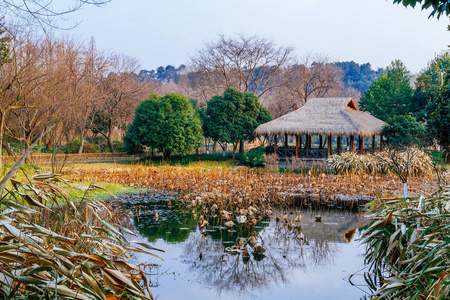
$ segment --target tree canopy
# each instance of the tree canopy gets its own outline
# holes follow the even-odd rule
[[[340,62],[336,62],[335,65],[343,70],[343,78],[342,80],[347,87],[353,88],[361,92],[365,92],[368,88],[371,83],[382,73],[382,70],[373,70],[370,64],[371,63],[359,64],[353,61],[344,61]]]
[[[411,100],[414,91],[410,84],[410,80],[411,78],[409,72],[403,63],[398,60],[394,60],[387,68],[385,72],[372,83],[367,91],[362,95],[361,102],[362,109],[369,112],[374,116],[384,121],[396,115],[405,115],[409,113]]]
[[[247,140],[251,138],[253,132],[257,126],[271,120],[270,112],[261,105],[255,95],[248,93],[241,92],[232,88],[228,88],[223,95],[216,95],[209,101],[204,122],[205,135],[210,137],[222,144],[225,143],[231,143],[234,145],[233,156],[235,155],[237,144],[242,140]]]
[[[202,137],[201,120],[186,96],[176,93],[160,97],[155,94],[150,95],[148,99],[142,101],[136,110],[135,117],[124,139],[125,144],[124,147],[128,153],[137,153],[142,152],[144,146],[157,150],[163,153],[165,159],[169,158],[172,153],[177,152],[183,154],[190,152],[201,146],[202,142]]]
[[[422,123],[417,121],[415,117],[408,115],[399,115],[391,117],[387,120],[387,124],[383,128],[383,135],[386,140],[386,144],[390,145],[396,148],[402,148],[407,147],[411,145],[416,145],[420,146],[424,144],[426,131],[425,127]]]
[[[450,69],[450,51],[443,51],[429,62],[426,68],[423,69],[419,74],[416,80],[416,89],[413,104],[417,113],[421,115],[424,120],[429,119],[430,114],[435,108],[435,103],[441,84],[442,84],[445,71]]]
[[[410,6],[414,8],[417,4],[421,4],[422,10],[431,8],[432,12],[430,13],[429,17],[434,17],[435,15],[438,19],[443,15],[450,15],[450,0],[394,0],[394,3],[398,4],[402,3],[405,7]]]

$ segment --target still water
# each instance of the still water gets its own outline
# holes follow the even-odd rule
[[[135,253],[135,263],[150,264],[159,264],[148,269],[153,294],[156,299],[344,299],[364,299],[368,292],[362,276],[364,247],[357,241],[359,234],[357,224],[363,217],[359,213],[337,210],[320,210],[304,209],[276,210],[271,218],[258,223],[251,232],[238,226],[230,229],[220,226],[209,226],[201,233],[193,216],[176,209],[168,204],[171,196],[164,194],[150,194],[128,196],[122,200],[130,206],[135,206],[133,221],[139,239],[166,251],[159,254],[165,261],[159,261],[145,254]],[[228,251],[241,238],[247,238],[255,235],[257,244],[266,251],[259,254],[248,246],[248,253]],[[284,222],[285,214],[289,220],[302,214],[301,228],[288,225]],[[316,215],[321,215],[321,222],[316,222]],[[155,218],[157,212],[159,217]]]

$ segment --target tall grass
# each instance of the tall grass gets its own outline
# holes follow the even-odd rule
[[[383,151],[383,152],[372,154],[353,154],[346,152],[339,154],[332,155],[327,161],[330,167],[338,174],[359,174],[380,175],[392,173],[392,165],[391,163],[393,151]],[[414,155],[410,160],[408,173],[413,176],[421,176],[429,174],[433,172],[433,164],[429,155],[422,151],[415,149],[409,149],[405,151],[395,153],[395,157],[400,165],[406,165],[408,158],[407,151],[414,151]]]
[[[85,193],[80,203],[74,203],[60,184],[67,184],[55,174],[47,173],[33,176],[29,181],[23,182],[14,179],[10,179],[10,187],[3,188],[0,207],[0,298],[9,299],[153,299],[144,272],[137,266],[130,263],[131,251],[143,252],[152,255],[154,250],[158,250],[145,243],[135,243],[127,241],[124,234],[133,234],[130,230],[117,224],[117,215],[104,201],[89,199],[89,191],[100,187],[92,184],[84,189]]]
[[[401,200],[387,201],[379,211],[370,216],[371,224],[364,230],[362,238],[367,247],[366,261],[382,285],[377,291],[374,299],[449,299],[450,293],[450,187],[446,186],[427,196],[421,196],[407,201]]]

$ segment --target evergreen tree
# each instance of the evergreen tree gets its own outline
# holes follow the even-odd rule
[[[430,116],[431,112],[435,110],[436,100],[440,87],[442,83],[444,74],[446,70],[450,70],[450,51],[444,51],[438,55],[428,63],[427,67],[423,70],[420,73],[416,80],[416,87],[415,94],[412,103],[412,112],[420,118],[418,119],[428,120]]]
[[[202,145],[202,136],[201,121],[199,116],[186,96],[175,93],[160,97],[154,94],[142,102],[136,110],[135,118],[124,139],[125,144],[124,147],[128,153],[138,153],[143,151],[143,146],[158,150],[163,153],[164,159],[168,159],[172,153],[177,152],[183,154],[193,151]]]
[[[410,84],[411,77],[405,65],[399,60],[394,60],[387,68],[383,75],[377,78],[377,80],[372,83],[367,91],[362,96],[360,104],[362,109],[369,112],[374,116],[384,121],[396,115],[406,115],[410,113],[411,105],[411,101],[414,91]]]
[[[436,103],[434,111],[432,111],[428,124],[428,128],[433,138],[440,144],[443,149],[443,153],[447,163],[450,163],[450,72],[447,70],[444,80],[443,84],[439,90],[437,94]]]
[[[242,141],[251,139],[254,130],[261,124],[271,120],[270,112],[261,105],[257,97],[253,94],[241,92],[232,88],[228,88],[222,96],[216,95],[209,101],[204,122],[205,134],[222,144],[226,143],[230,143],[234,144],[233,157],[234,158],[238,143]]]

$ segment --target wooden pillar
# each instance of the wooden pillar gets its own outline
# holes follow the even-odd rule
[[[337,151],[340,152],[341,152],[341,136],[338,136],[337,139]]]
[[[302,147],[303,140],[302,135],[298,135],[299,141],[299,149],[303,148]]]
[[[322,135],[319,135],[319,149],[322,149],[323,147],[323,139]]]
[[[312,136],[310,135],[308,135],[308,148],[311,149],[312,147]]]
[[[274,143],[274,154],[277,154],[277,137],[275,134]]]
[[[358,139],[358,143],[359,153],[362,154],[363,154],[363,149],[364,143],[363,145],[364,138],[363,136],[359,136]]]
[[[380,135],[380,151],[384,150],[383,149],[383,137],[384,136]]]
[[[350,137],[350,150],[353,155],[354,152],[354,137],[352,134]]]
[[[328,157],[331,156],[332,144],[332,136],[330,135],[329,134],[327,143],[328,149]]]
[[[299,142],[299,138],[298,134],[294,137],[296,137],[295,144],[296,148],[295,152],[295,156],[298,157]]]
[[[372,151],[375,152],[375,135],[373,135],[372,138]]]
[[[285,148],[288,148],[288,134],[285,134],[284,145],[285,143]]]

